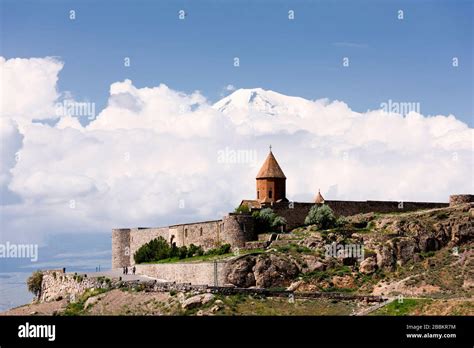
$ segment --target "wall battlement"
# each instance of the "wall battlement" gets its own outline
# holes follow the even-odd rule
[[[215,220],[166,226],[167,227],[147,228],[146,227],[112,229],[112,268],[116,268],[135,265],[133,255],[144,244],[158,237],[162,237],[171,244],[175,243],[178,247],[191,244],[200,245],[206,250],[228,243],[234,248],[241,248],[249,241],[255,241],[258,237],[254,230],[254,221],[251,215],[245,214],[230,213],[219,220]],[[422,202],[372,201],[356,201],[326,200],[325,202],[334,212],[338,216],[347,216],[362,213],[376,212],[380,213],[401,212],[448,207],[450,205],[474,201],[474,195],[452,195],[449,203]],[[300,202],[276,202],[271,204],[265,204],[261,207],[270,207],[279,215],[284,217],[287,222],[286,229],[290,230],[302,225],[309,211],[316,203]]]

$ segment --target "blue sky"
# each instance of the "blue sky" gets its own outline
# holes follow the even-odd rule
[[[473,5],[471,1],[207,1],[2,1],[2,37],[1,54],[7,58],[58,56],[66,63],[60,74],[59,89],[71,91],[76,99],[94,101],[100,109],[106,105],[110,83],[130,78],[137,87],[152,86],[164,83],[174,89],[188,92],[199,90],[212,101],[218,101],[225,85],[231,84],[238,88],[260,87],[311,99],[324,98],[343,100],[356,112],[379,108],[380,103],[390,100],[421,103],[421,112],[426,115],[452,114],[473,127],[472,77]],[[350,68],[342,67],[342,57],[350,57]],[[180,8],[188,12],[185,20],[177,19]],[[289,9],[295,10],[295,20],[289,22],[287,15]],[[123,67],[123,57],[131,57],[131,67]],[[459,68],[451,67],[452,57],[459,57]],[[233,57],[240,57],[240,68],[233,67]],[[404,10],[404,21],[397,20],[398,9]],[[77,17],[73,22],[67,17],[72,8]]]

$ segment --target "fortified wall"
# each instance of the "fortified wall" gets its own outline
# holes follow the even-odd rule
[[[254,221],[250,215],[230,213],[220,220],[216,220],[184,224],[174,225],[156,228],[147,228],[143,227],[135,228],[121,228],[112,230],[112,268],[120,268],[126,266],[131,266],[135,264],[133,256],[142,245],[158,237],[162,237],[171,244],[175,244],[178,247],[193,244],[202,246],[204,250],[212,249],[223,244],[229,244],[233,247],[243,247],[247,241],[254,240],[258,237],[254,233]]]
[[[233,247],[244,247],[246,242],[257,240],[257,236],[254,230],[254,221],[250,214],[230,213],[220,220],[216,220],[167,226],[158,228],[121,228],[112,230],[112,268],[117,268],[135,265],[133,255],[142,245],[158,237],[162,237],[171,244],[175,243],[177,247],[193,244],[202,246],[206,250],[228,243]],[[379,201],[353,201],[327,200],[323,202],[333,209],[336,216],[348,216],[356,214],[373,212],[378,213],[405,212],[426,209],[442,208],[467,201],[474,201],[474,195],[458,195],[450,198],[450,203],[416,202]],[[315,203],[297,202],[280,202],[261,206],[271,208],[277,214],[285,218],[287,222],[286,229],[290,230],[303,225],[306,217]]]
[[[386,201],[353,201],[331,200],[325,200],[324,203],[332,209],[336,216],[347,216],[364,213],[368,213],[372,212],[377,213],[405,212],[418,210],[448,207],[449,203],[421,202],[408,202]],[[287,222],[286,229],[291,230],[304,224],[304,220],[315,203],[285,202],[281,202],[268,205],[277,214],[284,217]]]

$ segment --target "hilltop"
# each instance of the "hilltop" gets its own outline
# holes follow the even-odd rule
[[[284,296],[264,296],[241,294],[215,294],[190,291],[149,292],[137,287],[86,292],[74,305],[63,299],[54,302],[28,305],[11,310],[3,314],[91,314],[212,315],[244,315],[248,314],[283,315],[373,314],[392,315],[449,314],[474,315],[473,287],[474,283],[473,264],[474,204],[468,203],[451,207],[413,212],[385,214],[360,214],[348,217],[335,228],[321,230],[312,225],[298,228],[286,233],[260,235],[260,241],[253,243],[261,249],[249,250],[239,256],[230,256],[227,277],[230,285],[242,288],[264,288],[276,291],[290,291],[295,294],[295,299],[289,299]],[[328,298],[304,298],[298,295],[315,292],[354,295],[381,295],[389,301],[376,306],[362,301]],[[328,257],[328,245],[362,245],[364,249],[363,260],[351,255],[339,255]]]

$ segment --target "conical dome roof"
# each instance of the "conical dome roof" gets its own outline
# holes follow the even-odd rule
[[[283,172],[275,158],[271,150],[270,151],[266,159],[257,175],[256,179],[271,178],[283,178],[287,179]]]

